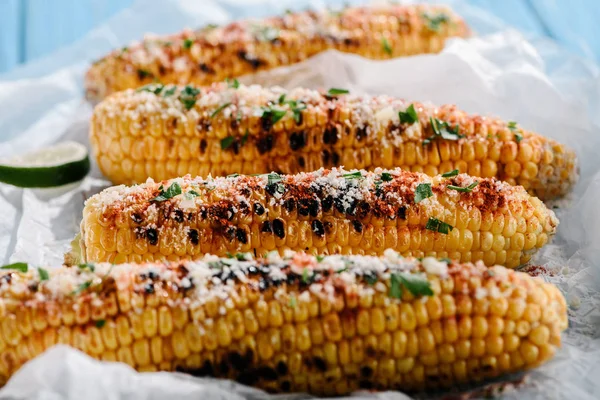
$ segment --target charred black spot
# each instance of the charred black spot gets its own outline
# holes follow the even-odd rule
[[[159,278],[159,274],[151,270],[151,271],[148,272],[148,278],[152,280],[153,281],[157,280]]]
[[[359,233],[363,231],[363,225],[360,221],[356,220],[352,220],[352,224],[355,231]]]
[[[338,142],[338,135],[337,130],[336,128],[332,126],[333,127],[328,127],[324,132],[323,136],[323,140],[324,144],[330,144],[332,145]]]
[[[318,220],[313,220],[311,224],[311,226],[313,233],[315,233],[317,236],[322,237],[325,235],[325,229],[322,222]]]
[[[397,213],[397,217],[403,220],[406,220],[406,213],[407,209],[405,206],[401,206],[400,208],[399,206]]]
[[[200,216],[202,219],[206,219],[208,216],[208,210],[204,207],[200,209]]]
[[[198,375],[196,376],[214,376],[214,369],[212,363],[208,360],[206,360],[201,368],[196,371],[198,371]]]
[[[258,203],[254,203],[253,207],[254,213],[255,213],[260,216],[264,214],[265,210],[264,206],[260,203],[256,202]]]
[[[153,294],[155,292],[154,285],[153,283],[149,283],[144,286],[144,292],[147,294]]]
[[[228,364],[225,360],[222,360],[219,364],[219,370],[220,374],[226,375],[229,371],[230,368]]]
[[[335,166],[339,165],[340,158],[338,153],[336,152],[332,152],[332,164]]]
[[[159,75],[163,75],[166,73],[166,69],[165,66],[161,65],[160,64],[158,68],[159,70]]]
[[[276,371],[272,368],[267,366],[261,366],[263,367],[259,367],[256,371],[257,375],[261,378],[268,381],[272,381],[276,380],[278,376],[277,375]]]
[[[426,379],[431,382],[439,382],[440,380],[440,376],[435,374],[430,374],[432,375],[426,375]]]
[[[364,127],[357,128],[356,131],[356,138],[359,142],[360,141],[367,136],[367,126],[362,126]]]
[[[266,64],[265,61],[258,58],[254,56],[250,56],[246,51],[242,50],[238,51],[238,57],[244,61],[245,61],[250,64],[253,69],[257,69],[262,66]]]
[[[205,153],[207,146],[208,145],[206,139],[202,139],[200,142],[199,148],[201,153]]]
[[[238,205],[238,209],[240,213],[244,215],[248,215],[249,213],[249,205],[246,201],[241,201]],[[240,192],[242,195],[247,197],[250,196],[250,193],[244,193],[248,190],[248,192],[249,192],[248,188],[242,188],[241,187]]]
[[[277,192],[279,187],[277,183],[270,183],[265,186],[265,191],[272,196],[274,196]]]
[[[309,358],[304,358],[303,362],[306,367],[310,369],[311,367],[312,369],[313,364],[312,360]]]
[[[355,199],[353,199],[350,204],[349,206],[345,211],[348,215],[353,216],[356,214],[357,200]]]
[[[366,218],[368,215],[370,211],[370,206],[368,202],[362,201],[358,203],[356,215],[360,218]]]
[[[280,219],[276,219],[272,221],[273,231],[278,238],[284,238],[285,236],[284,225],[282,220]]]
[[[291,388],[291,384],[290,381],[289,381],[285,380],[287,381],[282,381],[280,385],[280,388],[282,392],[290,392]]]
[[[244,359],[245,363],[249,365],[252,364],[252,363],[254,359],[254,352],[252,349],[248,349],[245,354],[244,357]]]
[[[248,242],[248,235],[246,231],[242,228],[238,228],[236,232],[236,234],[237,240],[238,240],[243,244],[247,244]]]
[[[199,67],[201,71],[206,73],[213,74],[215,73],[215,70],[209,66],[205,63],[201,63],[200,62]]]
[[[310,212],[309,207],[309,200],[307,199],[300,199],[298,202],[298,213],[302,216],[308,216]]]
[[[232,226],[228,226],[230,227],[225,228],[223,232],[224,237],[229,241],[233,241],[236,236],[236,228]]]
[[[319,201],[315,199],[311,199],[309,202],[309,211],[311,216],[315,217],[318,215],[319,211]]]
[[[145,233],[146,237],[151,245],[156,245],[158,242],[158,233],[156,229],[150,228],[148,229],[147,229]]]
[[[289,142],[290,148],[295,151],[305,147],[306,143],[306,133],[304,132],[296,132],[298,133],[293,133],[290,135]]]
[[[322,155],[322,161],[324,165],[328,165],[329,163],[330,155],[329,151],[325,150],[323,150]]]
[[[319,357],[314,357],[313,360],[315,366],[319,371],[324,372],[327,370],[327,366],[323,358]]]
[[[261,232],[269,233],[273,233],[273,227],[271,222],[269,221],[264,221],[261,227]]]
[[[258,377],[255,373],[254,371],[247,371],[249,372],[244,372],[237,376],[236,381],[240,383],[245,385],[252,386],[257,382],[259,378]]]
[[[138,224],[142,222],[143,220],[143,219],[140,214],[134,213],[131,216],[131,218],[134,222]]]
[[[296,206],[296,203],[294,199],[293,198],[289,198],[284,201],[284,206],[287,211],[291,213],[292,212],[293,212]]]
[[[301,126],[303,122],[303,113],[301,111],[296,114],[297,116],[295,120],[296,125]]]
[[[297,160],[298,164],[301,167],[299,168],[304,168],[305,166],[305,160],[303,156],[299,156]]]
[[[272,150],[275,142],[274,136],[272,135],[266,135],[258,140],[256,144],[257,149],[261,155],[268,152]],[[269,128],[265,129],[266,130],[270,130],[270,125]],[[263,117],[263,121],[265,120]]]
[[[330,195],[329,195],[323,200],[322,204],[323,212],[329,212],[331,209],[333,205],[334,201],[333,197]]]
[[[345,212],[345,208],[344,203],[341,198],[336,198],[334,201],[335,207],[338,212],[343,213]]]
[[[365,350],[365,354],[369,357],[375,357],[376,355],[376,349],[374,347],[370,346],[368,346]]]
[[[279,361],[276,367],[278,375],[286,375],[288,372],[288,368],[287,364],[283,361]]]
[[[179,223],[182,223],[184,219],[183,211],[181,210],[175,210],[174,213],[174,220]]]
[[[495,369],[494,366],[487,364],[488,365],[483,365],[481,368],[483,372],[491,372]]]
[[[361,389],[365,389],[369,390],[373,388],[373,384],[371,381],[365,380],[360,380],[359,382],[359,386]]]
[[[358,40],[357,40],[353,38],[345,38],[343,41],[344,44],[348,46],[352,46],[353,45],[355,46],[359,44]]]

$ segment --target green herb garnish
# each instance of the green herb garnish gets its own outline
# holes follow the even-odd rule
[[[433,196],[433,194],[430,183],[422,183],[417,186],[415,192],[414,203],[418,203],[429,197]]]
[[[164,89],[164,85],[160,84],[149,84],[136,89],[136,92],[140,92],[144,91],[148,92],[156,94],[154,95],[159,95],[162,91]]]
[[[234,78],[232,81],[230,78],[226,78],[226,81],[229,88],[231,88],[238,89],[240,85],[239,81],[236,79]]]
[[[78,286],[71,294],[73,295],[77,295],[89,288],[91,286],[92,282],[90,279],[89,281],[87,281]]]
[[[387,39],[388,38],[382,37],[381,43],[382,45],[382,47],[385,53],[389,55],[392,55],[392,49]]]
[[[144,79],[153,75],[150,71],[143,69],[138,69],[137,72],[138,76],[140,79]]]
[[[508,129],[511,130],[514,134],[515,141],[518,143],[520,143],[523,138],[523,136],[519,133],[519,129],[517,126],[517,122],[513,121],[509,121],[507,125]]]
[[[383,182],[388,182],[393,180],[393,175],[387,172],[383,172],[380,177]]]
[[[278,103],[279,105],[283,105],[286,102],[285,97],[286,99],[286,94],[284,93],[283,95],[282,93],[278,99]]]
[[[439,31],[441,25],[445,23],[449,22],[449,17],[445,14],[441,13],[437,15],[433,16],[426,13],[422,15],[425,20],[426,26],[431,30],[437,32]]]
[[[334,88],[330,88],[327,93],[329,94],[327,95],[334,96],[344,94],[348,94],[349,92],[350,91],[346,89]]]
[[[453,128],[446,122],[440,120],[436,118],[430,117],[430,123],[434,133],[434,135],[427,138],[423,140],[422,144],[426,145],[430,143],[437,138],[441,138],[447,140],[451,140],[455,141],[461,138],[464,138],[465,136],[459,133],[459,126],[457,125]]]
[[[211,119],[215,117],[217,115],[224,109],[232,104],[231,102],[228,102],[220,106],[212,113],[210,117]]]
[[[418,115],[415,109],[413,104],[411,104],[406,110],[405,112],[400,111],[399,114],[399,118],[401,123],[413,124],[417,122],[418,122]]]
[[[358,179],[362,179],[363,177],[361,171],[354,171],[356,172],[346,173],[341,176],[347,180]]]
[[[79,264],[78,267],[79,269],[83,270],[87,269],[92,272],[96,271],[95,270],[95,265],[90,263],[85,263],[83,264]]]
[[[279,30],[276,28],[267,26],[263,26],[253,25],[252,27],[253,33],[256,39],[260,41],[273,41],[279,38]]]
[[[192,86],[185,86],[183,90],[182,90],[180,94],[179,99],[188,111],[195,105],[196,101],[196,97],[200,94],[200,90],[197,89]]]
[[[100,328],[104,327],[104,326],[106,322],[103,318],[102,320],[98,320],[95,322],[95,326],[100,329]]]
[[[265,119],[270,120],[272,124],[276,123],[284,117],[287,111],[279,109],[267,107],[263,107],[263,113],[261,117],[261,118]]]
[[[245,132],[245,133],[242,137],[240,145],[241,144],[242,147],[247,141],[249,136],[249,132],[247,128]]]
[[[468,193],[472,191],[478,184],[480,182],[476,181],[466,187],[455,186],[453,185],[448,185],[447,188],[450,189],[455,190],[459,192]]]
[[[367,283],[368,284],[372,286],[373,285],[377,282],[378,278],[376,274],[374,272],[373,274],[365,275],[363,275],[363,278]]]
[[[234,143],[235,139],[233,136],[228,136],[220,140],[221,149],[224,150],[228,149]]]
[[[160,202],[165,201],[174,197],[182,193],[182,190],[180,186],[177,182],[173,182],[167,189],[166,191],[163,191],[162,186],[161,186],[159,195],[151,200],[152,201]]]
[[[17,262],[15,263],[14,263],[2,266],[0,269],[9,270],[16,270],[20,272],[24,273],[28,271],[28,264],[23,262]]]
[[[297,304],[297,301],[295,296],[294,295],[290,295],[289,303],[289,307],[291,308],[295,308]]]
[[[459,174],[459,170],[458,169],[454,169],[454,170],[447,172],[443,173],[441,176],[445,178],[448,178],[456,176]]]
[[[402,282],[399,274],[395,273],[393,273],[392,275],[391,273],[390,290],[389,295],[390,297],[400,299],[402,295],[402,289],[401,284]]]
[[[201,195],[197,192],[193,190],[190,190],[184,194],[184,198],[187,200],[191,200],[196,197],[200,196]]]
[[[38,276],[39,274],[40,281],[44,281],[49,280],[49,275],[48,271],[42,268],[38,268]]]
[[[316,256],[317,262],[322,262],[325,258],[325,256],[323,255],[318,255]]]
[[[434,293],[429,282],[424,275],[419,274],[403,273],[398,273],[403,286],[414,296],[432,296]]]
[[[426,229],[434,231],[445,234],[447,234],[455,228],[452,226],[436,218],[432,217],[430,217],[427,222],[426,227]]]
[[[163,97],[168,97],[172,95],[176,92],[177,88],[175,85],[163,92]]]
[[[185,39],[183,42],[183,49],[188,50],[192,47],[193,43],[193,40],[189,39]]]
[[[310,281],[309,271],[308,268],[304,268],[302,274],[302,282],[306,284],[308,284]]]

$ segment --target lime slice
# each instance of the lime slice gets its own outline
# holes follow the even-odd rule
[[[20,187],[40,188],[55,187],[78,181],[84,178],[90,170],[90,163],[86,147],[79,143],[71,141],[66,141],[53,146],[38,150],[16,157],[0,160],[0,181],[9,184]]]

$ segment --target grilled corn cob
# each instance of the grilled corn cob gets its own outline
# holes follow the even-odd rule
[[[525,263],[554,234],[558,221],[539,199],[529,196],[524,190],[493,179],[475,179],[464,174],[446,178],[399,170],[352,171],[322,169],[316,172],[284,176],[274,173],[262,175],[207,179],[185,177],[159,183],[150,180],[145,184],[132,187],[120,186],[108,189],[88,199],[83,210],[79,244],[73,254],[80,254],[81,260],[70,262],[134,262],[196,258],[203,254],[225,255],[246,251],[260,257],[270,251],[301,250],[316,254],[357,254],[380,255],[389,247],[406,256],[435,256],[465,262],[483,260],[486,265],[500,264],[513,268]]]
[[[306,11],[262,20],[239,21],[219,28],[208,27],[195,32],[187,30],[175,35],[159,37],[148,37],[142,42],[114,51],[94,64],[86,75],[87,96],[91,100],[99,100],[114,92],[157,81],[165,83],[191,83],[205,85],[225,79],[302,61],[320,52],[331,49],[358,54],[368,58],[381,59],[424,53],[435,53],[441,51],[447,38],[469,36],[469,30],[462,19],[445,6],[415,5],[389,5],[376,7],[347,8],[339,13]]]
[[[141,371],[184,371],[200,376],[214,376],[233,379],[274,392],[308,392],[324,395],[343,395],[360,388],[416,390],[448,387],[536,367],[551,358],[560,344],[562,331],[568,326],[565,300],[557,287],[522,273],[499,267],[441,262],[433,258],[403,259],[391,250],[382,258],[363,256],[317,258],[300,253],[254,261],[207,257],[203,261],[166,264],[85,264],[80,267],[23,273],[0,271],[0,384],[6,381],[22,364],[56,343],[68,344],[100,360],[124,362]]]
[[[270,171],[293,173],[343,165],[348,168],[400,167],[404,169],[435,175],[456,169],[474,176],[495,177],[514,185],[520,185],[543,200],[563,195],[571,188],[578,176],[575,152],[557,142],[498,119],[469,115],[452,105],[439,107],[409,102],[384,96],[368,97],[338,94],[322,94],[314,90],[298,89],[287,92],[279,88],[266,89],[258,86],[216,84],[209,88],[200,88],[151,85],[136,91],[131,90],[114,95],[97,106],[92,119],[90,138],[100,169],[114,183],[140,183],[148,177],[160,180],[191,174],[195,176],[262,173]]]

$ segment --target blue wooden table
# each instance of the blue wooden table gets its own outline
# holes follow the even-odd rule
[[[82,37],[89,30],[120,10],[132,4],[134,0],[0,0],[0,73],[8,71],[23,63],[43,56]],[[600,58],[600,0],[465,0],[470,3],[488,11],[514,27],[526,33],[545,36],[555,40],[575,53],[598,62]]]

